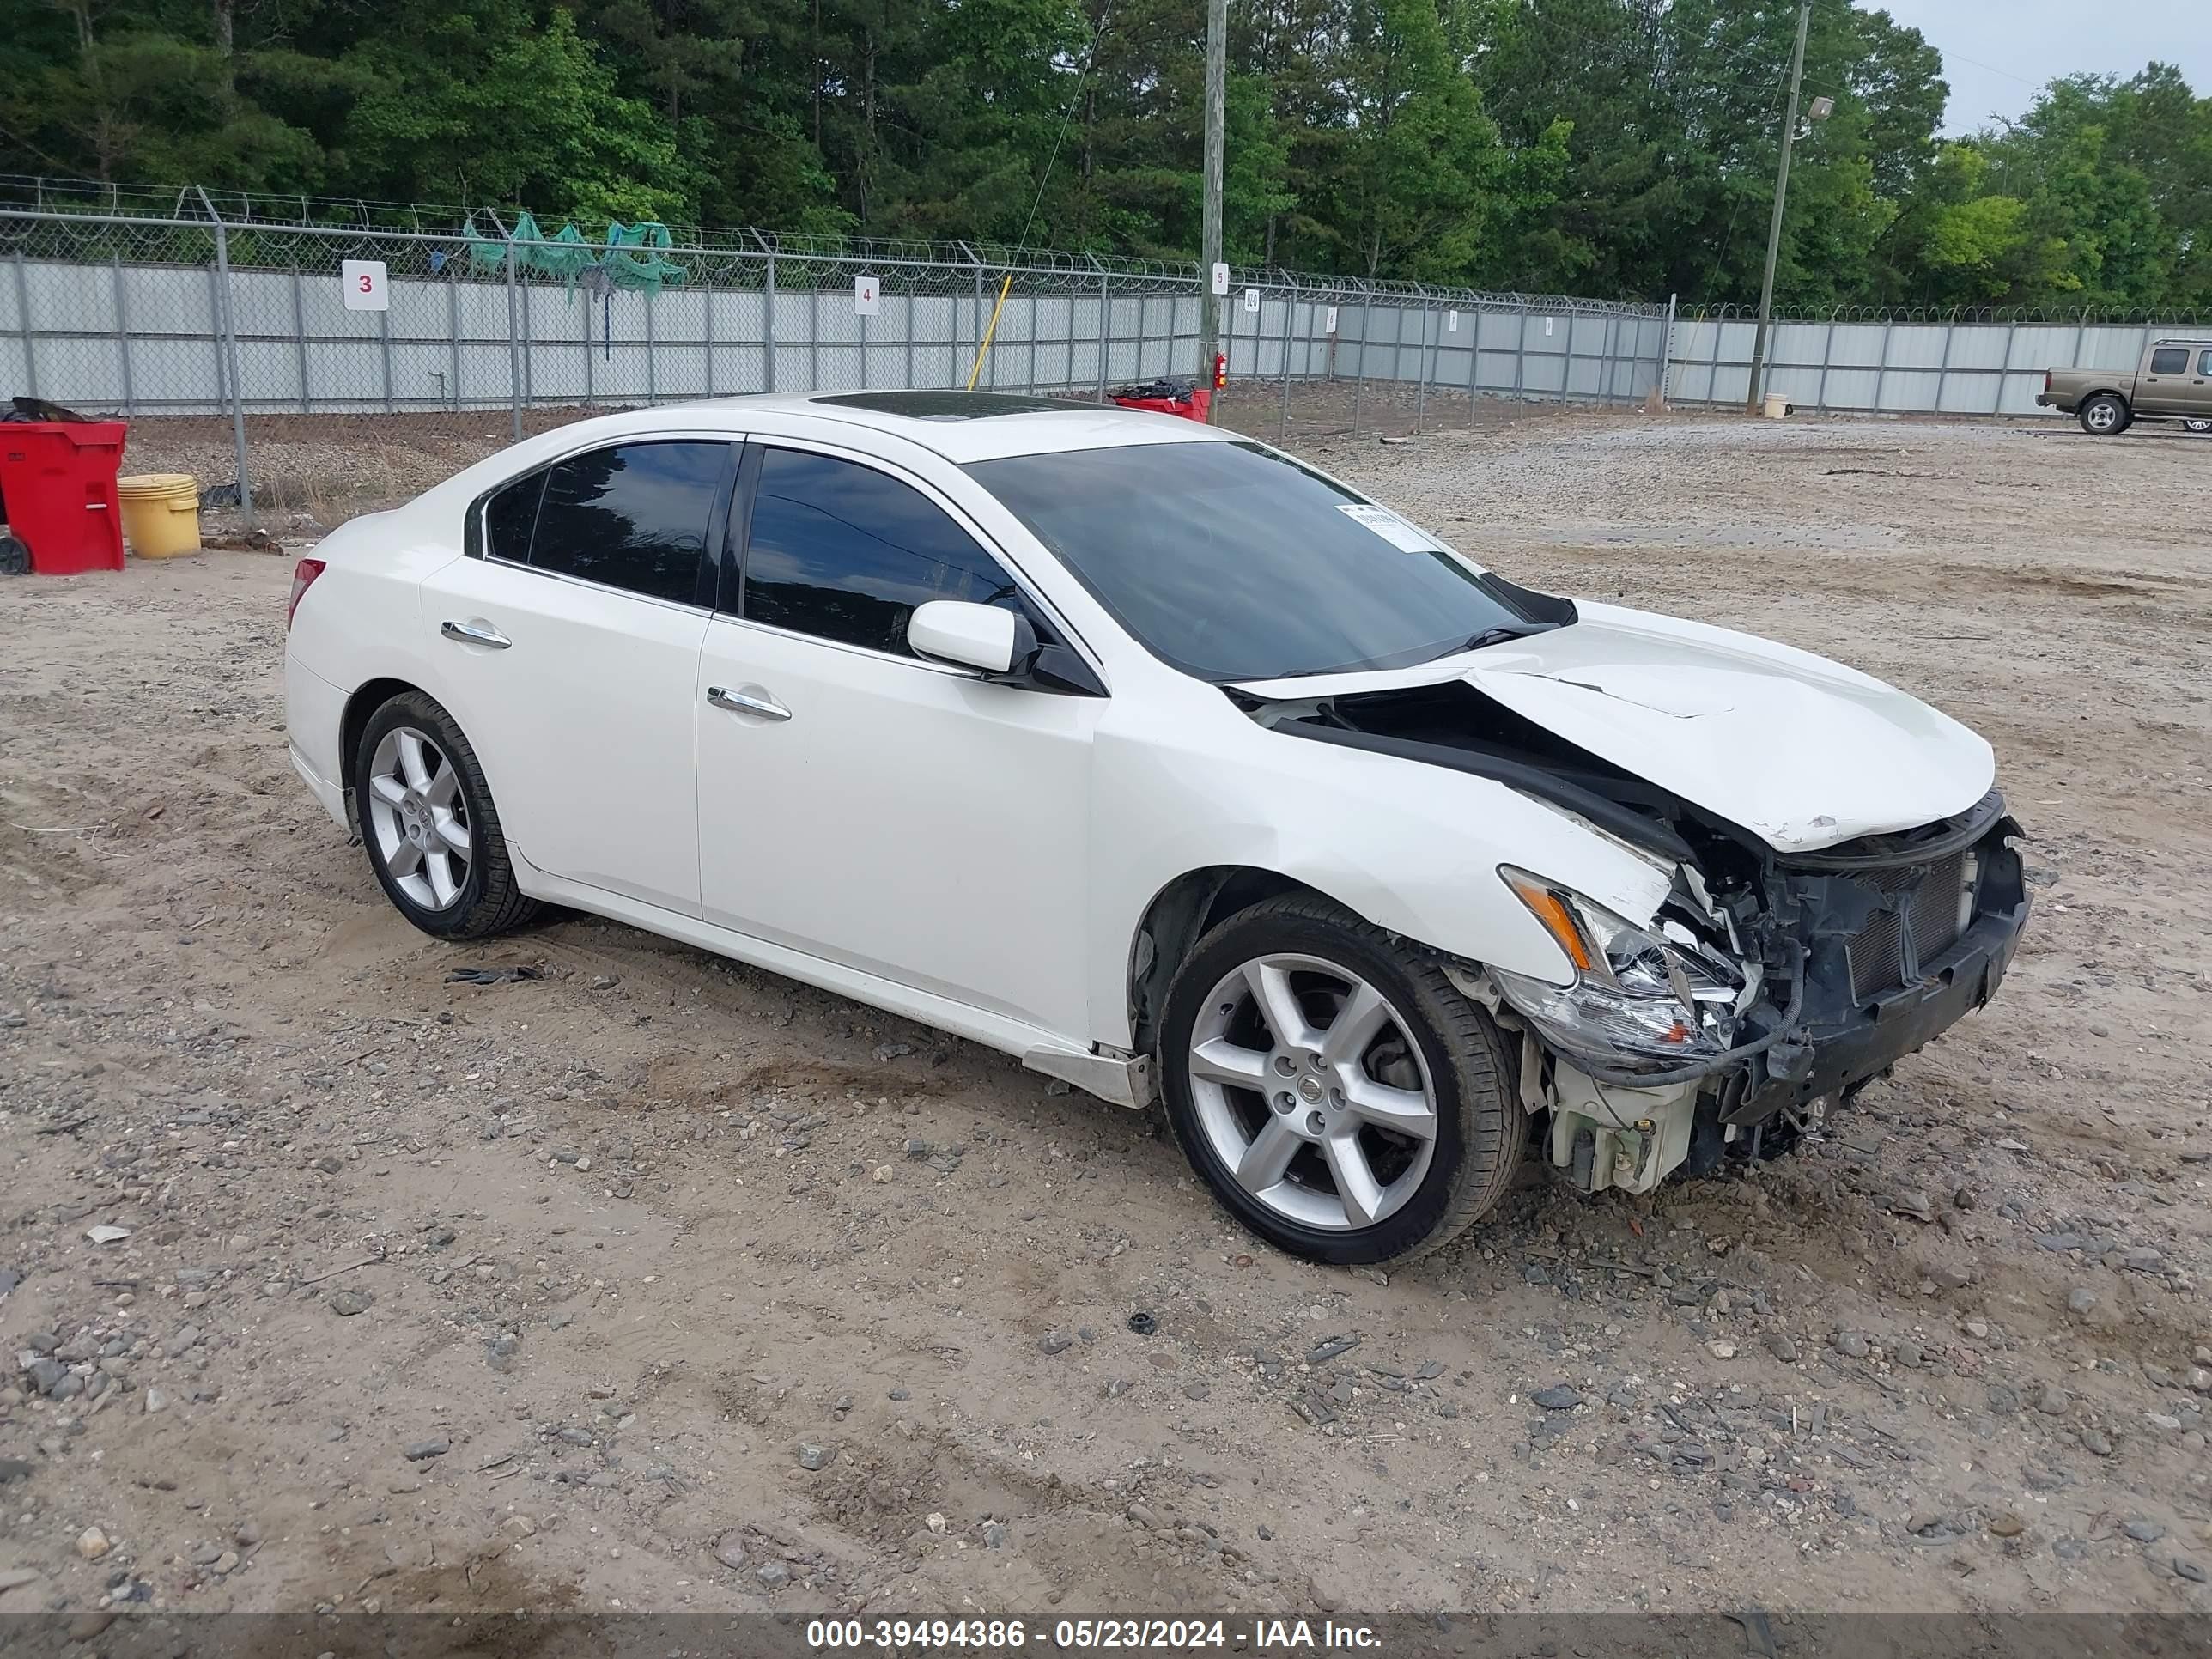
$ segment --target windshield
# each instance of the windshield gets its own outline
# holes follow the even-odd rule
[[[1291,461],[1252,445],[1200,441],[1104,448],[1017,457],[976,464],[967,469],[1037,536],[1139,641],[1170,664],[1209,681],[1231,682],[1407,665],[1544,626],[1511,603],[1507,585],[1487,576],[1407,522]]]

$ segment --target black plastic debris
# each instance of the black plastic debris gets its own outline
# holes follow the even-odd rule
[[[1158,1319],[1151,1311],[1140,1310],[1131,1315],[1127,1322],[1127,1328],[1139,1335],[1153,1334],[1158,1328]]]
[[[447,975],[447,983],[489,986],[526,981],[542,980],[545,975],[540,969],[526,964],[494,967],[465,967],[453,969]]]

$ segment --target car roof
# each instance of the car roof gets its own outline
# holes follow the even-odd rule
[[[1084,449],[1177,442],[1237,441],[1241,435],[1177,416],[1047,396],[945,389],[792,394],[767,394],[715,399],[691,405],[694,410],[726,411],[732,422],[768,435],[783,428],[786,416],[831,421],[897,436],[963,465],[1015,456]]]

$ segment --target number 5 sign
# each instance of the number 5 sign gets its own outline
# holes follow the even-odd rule
[[[360,311],[387,311],[389,307],[387,266],[384,261],[346,260],[342,263],[342,280],[345,308]]]

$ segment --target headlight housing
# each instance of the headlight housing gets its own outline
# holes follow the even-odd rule
[[[1658,1073],[1723,1059],[1735,1042],[1740,1011],[1749,1001],[1747,974],[1675,923],[1634,924],[1594,901],[1524,870],[1501,866],[1500,877],[1559,944],[1576,969],[1576,978],[1565,987],[1492,968],[1490,975],[1504,1000],[1560,1053],[1608,1072]]]

